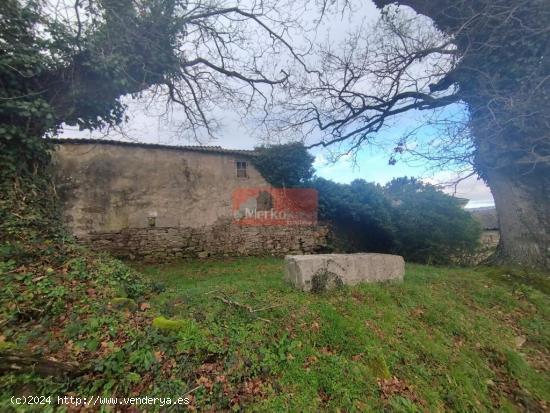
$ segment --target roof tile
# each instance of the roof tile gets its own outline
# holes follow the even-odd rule
[[[172,145],[136,142],[119,141],[115,140],[80,138],[51,138],[50,141],[55,144],[90,144],[107,145],[128,146],[158,149],[164,149],[188,151],[192,151],[216,153],[220,153],[246,155],[251,156],[255,154],[255,150],[230,149],[222,148],[221,146],[185,145]]]

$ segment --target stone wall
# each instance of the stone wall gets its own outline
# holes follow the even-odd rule
[[[217,151],[182,149],[175,147],[160,147],[155,145],[123,144],[99,141],[92,143],[88,140],[76,140],[57,145],[53,158],[56,169],[56,187],[62,203],[66,224],[75,235],[84,236],[93,232],[116,232],[128,228],[145,228],[151,225],[150,218],[155,218],[155,227],[192,227],[197,228],[213,225],[222,217],[232,217],[231,194],[236,188],[270,186],[249,161],[250,155],[243,151]],[[236,170],[236,161],[248,161],[247,177],[238,177]]]
[[[302,253],[312,252],[326,245],[326,230],[317,226],[264,227],[260,226],[242,227],[234,223],[231,199],[234,189],[266,187],[270,186],[252,164],[250,152],[207,147],[179,147],[84,140],[59,141],[53,154],[57,191],[61,200],[65,224],[75,237],[95,249],[112,251],[115,255],[149,260],[185,257],[232,255],[283,255],[289,252]],[[236,163],[248,162],[246,177],[237,175]]]
[[[283,256],[287,254],[296,254],[313,253],[324,247],[326,243],[327,228],[316,226],[297,226],[287,227],[277,226],[255,227],[244,227],[231,223],[199,228],[183,227],[129,228],[116,232],[93,233],[79,239],[93,249],[101,251],[108,251],[117,257],[149,261],[157,261],[184,258],[197,258],[232,256],[264,255]]]
[[[498,230],[484,230],[481,235],[480,240],[480,245],[478,249],[477,254],[475,258],[472,262],[477,265],[477,264],[481,263],[491,256],[495,252],[499,242],[500,234]]]
[[[498,230],[484,230],[481,235],[480,241],[481,245],[485,248],[491,249],[495,249],[497,246],[499,242],[500,238],[500,234]]]

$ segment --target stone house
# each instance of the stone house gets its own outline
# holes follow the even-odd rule
[[[224,149],[217,146],[176,146],[87,139],[58,139],[53,154],[56,186],[61,202],[66,226],[78,240],[97,250],[107,250],[118,256],[134,259],[155,260],[189,257],[254,255],[283,255],[287,253],[306,253],[315,252],[326,244],[327,229],[319,225],[253,226],[237,225],[234,220],[231,200],[232,192],[240,188],[269,188],[269,184],[252,165],[253,151]]]

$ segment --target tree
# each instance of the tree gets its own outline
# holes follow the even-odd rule
[[[471,164],[493,192],[500,223],[501,238],[494,262],[550,268],[550,49],[549,34],[550,8],[545,0],[375,0],[375,4],[384,10],[375,34],[361,32],[353,34],[341,49],[328,48],[322,55],[322,69],[315,77],[296,85],[295,100],[286,105],[291,114],[288,127],[305,129],[306,133],[320,130],[323,136],[311,146],[344,144],[347,152],[374,141],[378,133],[401,114],[413,111],[428,111],[436,117],[430,124],[442,133],[436,139],[423,147],[409,145],[405,135],[396,139],[391,163],[406,154],[413,154],[446,166],[461,167]],[[457,105],[464,105],[468,113],[467,119],[459,119]],[[409,8],[395,7],[393,3],[411,7],[418,14],[412,14]]]
[[[292,142],[284,144],[255,147],[256,154],[253,159],[255,166],[271,185],[278,187],[296,187],[301,186],[308,182],[313,177],[314,171],[313,165],[314,158],[301,142]]]
[[[284,70],[287,61],[301,61],[301,57],[285,38],[288,28],[295,23],[277,0],[241,5],[223,1],[197,0],[107,0],[91,1],[5,0],[0,3],[0,145],[4,162],[14,164],[19,171],[28,162],[12,162],[15,151],[33,163],[32,148],[43,143],[39,138],[56,132],[63,123],[90,129],[117,124],[123,120],[125,108],[120,99],[124,94],[136,96],[145,90],[151,91],[156,99],[165,99],[167,106],[179,105],[185,113],[187,135],[199,137],[203,130],[210,134],[215,130],[216,123],[208,109],[224,101],[246,110],[256,104],[267,105],[273,88],[284,85],[289,75]]]

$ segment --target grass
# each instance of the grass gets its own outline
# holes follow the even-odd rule
[[[365,284],[320,294],[302,293],[283,282],[283,260],[272,258],[253,258],[185,261],[166,265],[134,265],[134,269],[104,254],[95,255],[71,244],[52,258],[46,252],[37,259],[8,258],[0,261],[0,356],[4,353],[29,354],[78,366],[73,377],[16,369],[0,362],[0,412],[31,412],[78,411],[82,406],[58,405],[56,396],[144,397],[190,397],[189,410],[201,411],[378,412],[452,411],[465,412],[504,411],[547,411],[550,392],[550,357],[549,276],[524,270],[497,268],[456,268],[408,265],[404,283]],[[10,398],[34,395],[52,397],[46,406],[14,405]],[[146,411],[179,411],[181,407],[147,406]],[[103,411],[127,411],[123,408],[103,407]]]
[[[283,261],[275,258],[244,258],[215,261],[196,260],[163,265],[141,265],[138,269],[154,282],[165,284],[166,290],[150,297],[151,313],[165,318],[154,320],[161,327],[170,320],[182,320],[165,329],[165,334],[178,336],[172,345],[195,361],[193,379],[200,387],[192,393],[192,405],[199,410],[245,409],[249,411],[381,411],[404,412],[427,411],[546,411],[550,397],[550,317],[548,277],[504,269],[488,268],[466,269],[408,265],[404,283],[364,284],[318,295],[296,291],[282,281]]]

